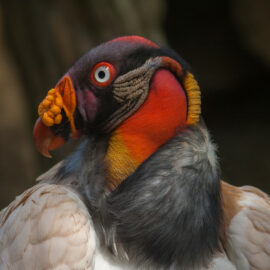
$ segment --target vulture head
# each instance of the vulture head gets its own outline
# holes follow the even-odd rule
[[[137,36],[127,36],[114,39],[91,50],[83,56],[67,71],[54,88],[49,91],[46,97],[41,103],[38,110],[39,116],[34,128],[34,140],[39,151],[45,156],[50,157],[49,151],[58,148],[71,137],[76,138],[82,136],[101,135],[109,135],[110,141],[107,157],[110,163],[121,164],[123,160],[129,160],[129,165],[122,169],[114,165],[111,175],[112,182],[118,183],[169,139],[186,126],[196,124],[200,117],[200,89],[186,62],[173,51],[160,47],[151,41]],[[118,158],[115,152],[129,152],[128,157],[122,153]]]

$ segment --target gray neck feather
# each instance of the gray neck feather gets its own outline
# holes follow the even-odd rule
[[[78,191],[83,197],[89,208],[99,208],[100,201],[108,192],[105,181],[104,157],[106,153],[108,138],[99,136],[100,137],[91,137],[82,142],[78,148],[64,160],[58,163],[48,171],[37,178],[37,181],[49,183],[67,185]]]
[[[71,185],[79,191],[89,208],[102,246],[117,259],[136,265],[142,269],[196,269],[207,266],[212,257],[220,250],[220,229],[222,222],[222,213],[220,199],[220,191],[219,170],[214,146],[205,127],[200,124],[189,128],[174,137],[151,156],[131,175],[119,185],[115,191],[110,192],[106,189],[103,162],[107,147],[107,138],[93,138],[83,143],[76,152],[71,155],[50,172],[42,176],[40,180],[48,182],[48,177],[53,180],[49,182]]]
[[[212,143],[206,129],[201,125],[188,128],[176,136],[163,146],[147,160],[112,193],[107,198],[105,206],[105,224],[107,232],[107,240],[115,250],[115,254],[122,254],[124,259],[127,253],[130,261],[134,261],[139,266],[148,269],[147,264],[156,265],[156,269],[196,269],[207,266],[209,262],[220,248],[220,228],[222,220],[222,212],[220,198],[220,190],[219,171],[215,151],[215,147]]]

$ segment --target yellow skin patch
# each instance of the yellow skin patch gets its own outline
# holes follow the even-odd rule
[[[113,190],[126,178],[133,172],[135,171],[139,164],[139,162],[134,159],[128,149],[124,142],[120,133],[116,130],[110,138],[108,150],[105,158],[105,162],[107,169],[107,176],[109,188]]]
[[[55,124],[60,124],[62,120],[61,109],[62,111],[63,105],[63,100],[59,92],[54,89],[54,88],[50,90],[45,98],[40,104],[38,108],[38,113],[44,125],[48,126],[52,126]]]

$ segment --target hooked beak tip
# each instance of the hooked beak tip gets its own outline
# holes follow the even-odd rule
[[[61,146],[65,143],[65,141],[63,137],[54,135],[50,128],[44,125],[40,118],[39,117],[34,126],[33,134],[35,145],[38,151],[44,156],[49,158],[53,158],[52,157],[48,150],[53,150]]]

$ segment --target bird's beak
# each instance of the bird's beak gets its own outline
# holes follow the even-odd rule
[[[63,145],[69,137],[69,134],[71,131],[72,137],[76,138],[79,137],[79,133],[76,128],[74,119],[74,115],[76,108],[76,96],[72,81],[69,75],[65,75],[58,83],[55,88],[50,90],[44,100],[40,104],[38,108],[39,117],[35,124],[33,132],[34,140],[35,144],[37,148],[40,153],[47,157],[51,157],[49,150],[53,150]]]

